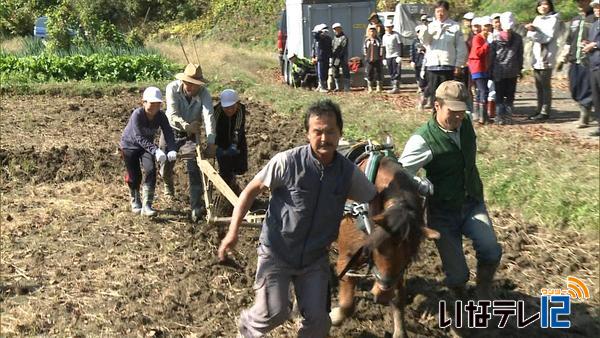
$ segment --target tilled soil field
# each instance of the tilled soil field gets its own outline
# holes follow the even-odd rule
[[[123,166],[116,150],[119,138],[131,111],[139,102],[139,93],[125,93],[112,97],[83,98],[79,97],[4,96],[0,107],[2,130],[0,143],[1,185],[0,331],[2,335],[99,336],[168,336],[233,337],[236,333],[236,319],[240,311],[252,303],[258,229],[244,228],[231,265],[216,264],[217,228],[189,222],[184,167],[178,162],[177,197],[173,202],[163,201],[160,188],[155,206],[161,211],[157,218],[150,220],[129,213],[127,191],[123,181]],[[544,229],[505,211],[492,210],[492,217],[505,254],[495,284],[499,299],[525,300],[527,315],[539,310],[540,288],[564,288],[569,275],[581,278],[591,290],[591,300],[573,303],[570,317],[572,325],[569,330],[541,329],[538,321],[524,329],[517,329],[515,317],[510,319],[506,329],[466,330],[457,332],[466,336],[597,336],[600,331],[598,279],[598,236],[567,229]],[[407,326],[411,336],[450,336],[451,332],[438,326],[438,301],[451,298],[442,283],[441,265],[434,245],[429,241],[421,247],[420,256],[408,271],[408,291]],[[251,152],[249,173],[240,179],[243,185],[274,153],[305,142],[301,119],[281,115],[264,105],[248,102],[248,141]],[[340,327],[331,329],[332,337],[382,337],[392,330],[392,318],[388,309],[371,301],[368,291],[372,282],[367,279],[361,283],[355,316]],[[294,336],[297,321],[293,318],[272,333],[273,337]],[[469,263],[474,268],[474,254],[469,242],[465,244]],[[337,284],[334,280],[334,305]]]

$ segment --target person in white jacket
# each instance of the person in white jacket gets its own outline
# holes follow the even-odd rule
[[[428,25],[427,29],[420,31],[419,37],[426,47],[425,64],[427,71],[427,76],[428,86],[426,94],[431,102],[426,106],[431,106],[432,99],[437,88],[441,83],[448,80],[452,80],[461,75],[462,67],[465,65],[467,57],[467,50],[466,45],[460,25],[449,18],[449,12],[450,6],[448,2],[444,0],[439,0],[434,5],[434,12],[435,20]]]
[[[525,25],[526,30],[528,31],[526,37],[533,41],[533,65],[535,82],[537,93],[537,108],[534,114],[529,116],[530,120],[540,121],[547,120],[550,116],[552,96],[551,85],[551,81],[552,71],[555,65],[558,50],[557,41],[557,33],[559,26],[559,14],[555,12],[553,4],[551,0],[537,0],[537,10],[540,15],[536,16],[533,22]]]

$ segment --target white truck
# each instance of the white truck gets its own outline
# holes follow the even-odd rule
[[[286,46],[284,55],[291,51],[299,56],[310,58],[312,53],[312,47],[314,40],[311,32],[315,25],[324,23],[328,26],[332,37],[333,33],[330,27],[334,23],[338,22],[342,25],[345,34],[349,40],[349,58],[356,56],[362,57],[362,50],[369,14],[375,11],[376,5],[374,0],[286,0],[286,19],[287,35]],[[291,65],[285,56],[284,58],[284,76],[287,83],[291,85]]]

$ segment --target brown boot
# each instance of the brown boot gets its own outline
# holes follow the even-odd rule
[[[488,101],[487,104],[488,104],[487,109],[488,114],[489,118],[495,118],[496,114],[496,105],[495,101]]]

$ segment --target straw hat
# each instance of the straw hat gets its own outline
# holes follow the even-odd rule
[[[184,72],[176,74],[175,77],[176,79],[195,84],[202,85],[206,84],[208,82],[203,76],[201,66],[198,64],[188,64],[185,68]]]

